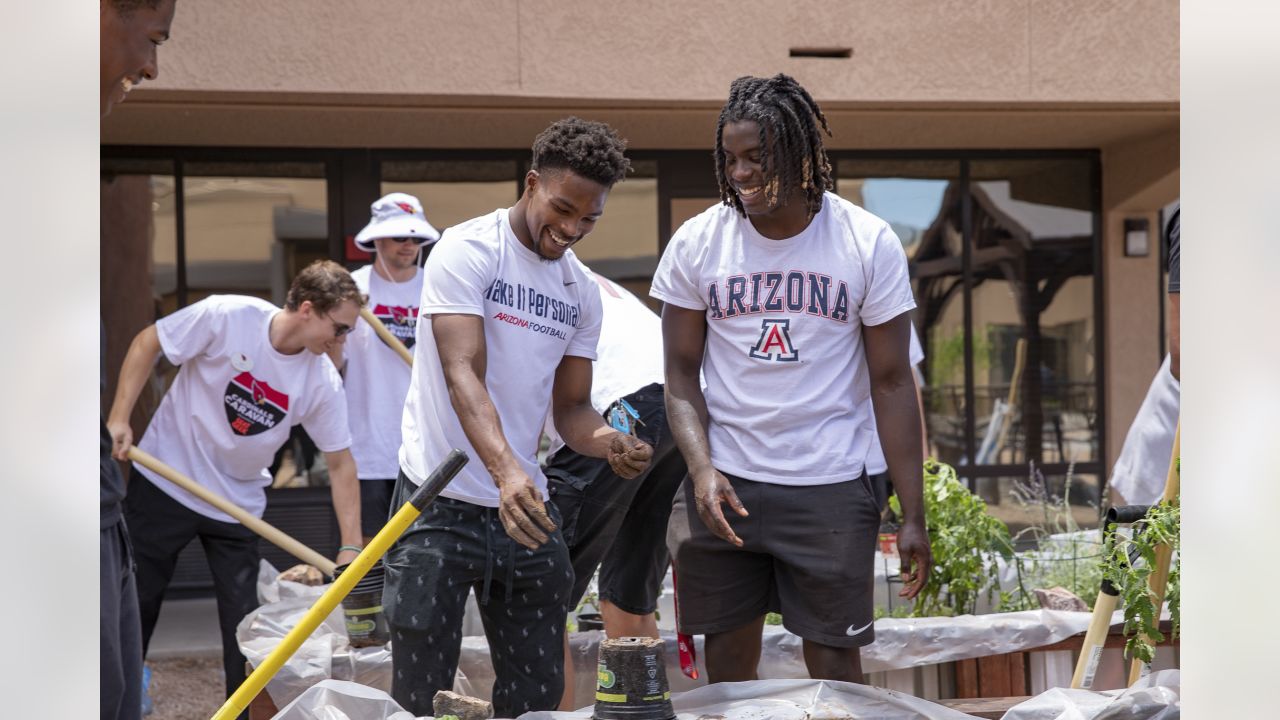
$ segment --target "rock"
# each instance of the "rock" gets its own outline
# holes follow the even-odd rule
[[[475,698],[446,691],[438,691],[433,699],[433,715],[438,718],[447,715],[457,716],[458,720],[487,720],[493,716],[493,707],[491,703]]]
[[[324,577],[320,570],[308,564],[299,564],[284,571],[278,576],[278,580],[283,581],[289,581],[311,586],[318,586],[324,584]]]
[[[1082,612],[1087,612],[1091,610],[1082,599],[1065,588],[1060,586],[1048,589],[1034,589],[1034,593],[1043,609]]]

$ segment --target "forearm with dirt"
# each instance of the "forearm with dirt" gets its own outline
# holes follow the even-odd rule
[[[139,332],[131,343],[121,367],[115,395],[107,420],[107,429],[113,440],[113,456],[119,460],[126,460],[128,450],[133,444],[132,431],[129,420],[138,397],[149,377],[162,351],[155,325],[151,325]]]
[[[728,542],[739,546],[743,544],[724,516],[720,504],[727,503],[738,516],[747,516],[748,512],[741,502],[728,479],[712,465],[706,428],[710,418],[699,380],[705,346],[706,322],[704,312],[665,305],[662,316],[665,365],[665,396],[668,426],[685,460],[693,487],[696,508],[700,518],[712,533]]]
[[[557,369],[552,392],[552,419],[557,431],[568,446],[580,455],[606,459],[616,474],[627,479],[636,477],[646,469],[652,457],[652,447],[637,438],[610,427],[592,406],[590,400],[592,380],[592,361],[583,357],[565,356]]]

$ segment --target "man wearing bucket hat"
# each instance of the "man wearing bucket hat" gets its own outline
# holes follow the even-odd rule
[[[338,366],[343,368],[353,452],[360,480],[361,508],[361,533],[367,544],[387,521],[395,479],[399,472],[400,423],[410,379],[410,367],[380,339],[368,324],[360,321],[345,344]],[[418,309],[424,278],[419,262],[422,249],[439,239],[439,233],[426,219],[418,198],[404,193],[391,193],[372,203],[370,222],[355,236],[355,245],[361,250],[374,253],[373,262],[350,273],[360,291],[367,296],[367,307],[409,350],[415,346]]]
[[[402,504],[454,446],[474,458],[386,553],[383,604],[392,635],[392,697],[413,715],[430,715],[435,692],[452,688],[461,646],[461,631],[467,593],[475,589],[496,673],[492,697],[496,717],[515,717],[529,711],[557,709],[563,692],[562,644],[573,573],[555,505],[548,503],[547,481],[536,460],[544,420],[550,412],[566,444],[586,456],[608,458],[616,473],[632,479],[647,467],[653,451],[645,442],[610,428],[591,406],[592,366],[603,313],[596,284],[570,248],[593,230],[611,189],[629,170],[622,140],[605,124],[569,118],[555,122],[536,138],[522,196],[517,203],[449,228],[427,261],[411,383],[403,413],[401,465],[392,504]]]

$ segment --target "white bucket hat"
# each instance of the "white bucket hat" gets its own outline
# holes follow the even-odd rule
[[[375,251],[374,240],[385,238],[412,238],[420,246],[433,243],[439,239],[440,233],[426,220],[421,204],[416,197],[403,193],[390,193],[371,204],[371,220],[355,237],[354,242],[357,247],[366,252]]]

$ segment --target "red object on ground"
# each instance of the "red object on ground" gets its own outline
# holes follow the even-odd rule
[[[688,634],[677,632],[677,643],[680,666],[683,674],[692,679],[698,679],[699,675],[696,666],[696,652],[693,637]],[[677,594],[673,599],[673,603],[678,627],[679,623],[679,603]],[[672,575],[673,589],[676,589],[676,575],[673,561],[673,571]]]

